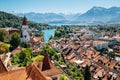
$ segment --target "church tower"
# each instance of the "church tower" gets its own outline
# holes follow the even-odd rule
[[[28,22],[26,17],[24,15],[22,26],[22,40],[23,42],[27,42],[31,39],[30,38],[28,31],[29,27],[28,29]]]

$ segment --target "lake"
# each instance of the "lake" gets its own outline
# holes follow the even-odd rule
[[[54,36],[55,32],[55,29],[45,29],[47,30],[42,30],[43,33],[44,31],[44,38],[45,42],[48,42],[50,37],[53,36]]]
[[[63,25],[82,25],[80,26],[86,25],[84,26],[93,25],[100,25],[96,23],[49,23],[51,24],[47,23],[52,26],[56,26],[61,27]],[[101,23],[101,25],[102,25],[102,24]]]
[[[64,24],[66,23],[61,24],[57,23],[59,24],[50,24],[48,25],[55,26],[61,27],[63,25],[71,25],[69,26],[74,25],[89,25],[87,24]]]

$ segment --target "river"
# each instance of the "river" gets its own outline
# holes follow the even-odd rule
[[[47,30],[42,30],[43,33],[44,31],[44,38],[45,42],[48,42],[50,37],[53,36],[54,36],[55,32],[55,29],[45,29]]]

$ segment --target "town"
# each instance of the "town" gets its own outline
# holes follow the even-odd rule
[[[76,29],[79,31],[74,31],[73,33],[69,33],[70,37],[71,38],[62,38],[58,40],[50,40],[50,43],[52,47],[53,47],[64,56],[64,61],[65,59],[64,65],[66,65],[66,62],[70,62],[69,63],[74,65],[75,67],[76,65],[79,70],[83,71],[86,66],[89,66],[91,74],[94,79],[101,80],[119,80],[120,78],[120,68],[119,70],[120,64],[119,59],[116,60],[115,57],[115,55],[120,56],[119,53],[119,48],[118,50],[120,40],[120,36],[116,34],[116,35],[111,32],[103,32],[97,33],[93,31],[91,31],[88,27],[86,28],[80,28]],[[71,73],[67,70],[67,66],[66,68],[66,72],[69,73]]]
[[[49,41],[45,42],[43,37],[44,33],[42,36],[37,36],[38,32],[38,30],[31,28],[29,28],[28,22],[26,17],[24,16],[22,25],[21,29],[6,27],[8,28],[1,28],[0,31],[0,80],[120,80],[120,37],[119,32],[120,28],[116,26],[116,32],[110,27],[105,27],[113,30],[108,30],[101,27],[92,27],[67,26],[57,27],[55,31],[55,35],[51,37]]]

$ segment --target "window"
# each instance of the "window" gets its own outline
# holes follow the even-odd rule
[[[26,38],[28,36],[25,35],[24,37]]]

